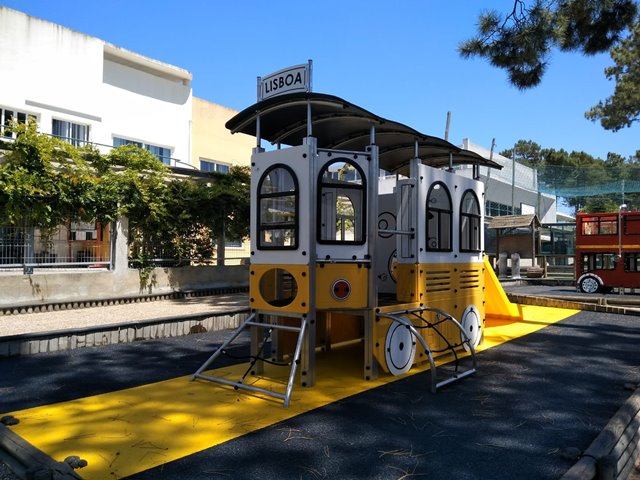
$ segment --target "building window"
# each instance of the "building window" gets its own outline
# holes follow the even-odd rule
[[[52,124],[52,135],[69,143],[76,147],[82,146],[89,142],[89,126],[61,120],[53,119]]]
[[[426,250],[431,251],[452,251],[452,246],[451,240],[452,236],[452,207],[450,195],[448,190],[444,183],[440,182],[436,182],[431,186],[427,195],[426,222]]]
[[[481,219],[479,203],[476,194],[471,190],[467,190],[463,195],[460,208],[460,251],[467,252],[479,252],[481,249]]]
[[[14,133],[10,129],[11,123],[16,120],[18,123],[25,124],[28,120],[36,122],[37,120],[36,116],[25,112],[21,112],[5,108],[0,106],[0,133],[2,137],[9,138],[14,138]]]
[[[113,137],[113,146],[118,147],[123,145],[132,144],[149,151],[160,160],[163,164],[167,165],[171,165],[171,150],[168,148],[158,146],[142,142],[127,139],[119,137]]]
[[[485,205],[485,214],[492,217],[496,216],[515,215],[521,215],[521,208],[519,207],[512,208],[511,206],[492,201],[487,201]]]
[[[286,165],[276,164],[267,170],[260,179],[258,185],[258,232],[257,245],[259,249],[297,249],[298,243],[298,184],[297,179],[292,169]]]
[[[318,192],[317,235],[319,243],[332,244],[363,244],[365,236],[365,192],[366,188],[363,171],[358,166],[345,159],[339,159],[326,164],[320,171],[318,181]]]
[[[204,172],[210,172],[229,173],[230,167],[228,164],[221,163],[213,161],[200,159],[200,170]]]

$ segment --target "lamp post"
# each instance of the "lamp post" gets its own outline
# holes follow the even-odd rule
[[[625,209],[626,211],[627,205],[622,203],[619,207],[618,216],[618,255],[621,262],[622,259],[622,213]]]
[[[622,254],[622,212],[627,209],[627,204],[620,204],[618,212],[618,262],[616,265],[616,271],[618,268],[618,264],[622,264],[622,269],[624,269],[624,264]],[[622,295],[624,294],[624,287],[619,287],[619,294]]]

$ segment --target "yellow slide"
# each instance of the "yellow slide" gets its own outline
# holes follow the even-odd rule
[[[518,320],[522,320],[523,316],[522,311],[520,306],[511,302],[508,298],[501,285],[492,266],[489,262],[488,256],[485,256],[484,261],[485,299],[485,312],[487,318],[494,318]]]

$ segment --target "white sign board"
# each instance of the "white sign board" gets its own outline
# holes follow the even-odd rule
[[[521,203],[521,214],[524,215],[530,214],[534,214],[536,213],[536,209],[535,206],[533,206],[523,203]]]
[[[311,92],[311,71],[312,63],[310,59],[309,64],[304,64],[291,67],[275,72],[265,77],[258,77],[258,101],[264,100],[271,97],[288,93],[299,92]]]

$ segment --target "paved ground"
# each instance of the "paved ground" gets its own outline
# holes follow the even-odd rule
[[[419,477],[447,479],[546,479],[559,478],[575,461],[564,457],[568,446],[584,450],[630,394],[623,387],[626,382],[640,383],[640,330],[638,317],[584,312],[539,332],[479,354],[479,374],[433,395],[427,392],[425,375],[416,375],[355,396],[138,475],[132,479],[173,479],[248,478],[277,479],[369,478],[390,479]],[[215,332],[165,340],[141,342],[0,360],[0,413],[134,386],[190,373],[201,364],[227,332]]]
[[[630,393],[621,387],[626,383],[640,383],[640,318],[584,312],[540,332],[480,355],[480,373],[473,378],[450,387],[433,397],[425,391],[425,378],[412,377],[348,399],[165,466],[133,477],[137,479],[244,478],[395,478],[417,476],[441,478],[557,478],[574,462],[563,457],[566,448],[574,446],[584,450]],[[194,372],[227,333],[218,332],[164,340],[86,349],[27,357],[0,359],[0,413],[148,383]],[[1,316],[0,336],[186,315],[247,306],[246,293],[211,297],[199,297],[74,310]],[[539,295],[581,296],[571,287],[506,284],[506,292]],[[0,480],[16,479],[0,462]],[[625,295],[628,299],[640,300],[640,295]],[[619,298],[618,293],[604,296]]]
[[[19,480],[7,466],[1,462],[0,463],[0,480]]]

